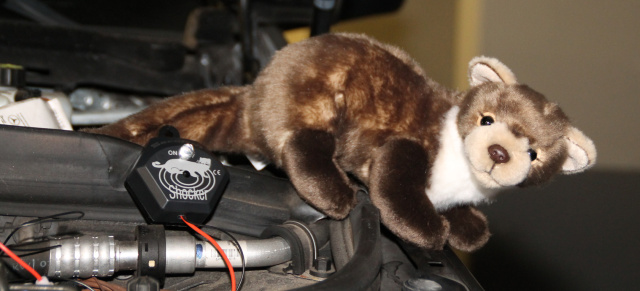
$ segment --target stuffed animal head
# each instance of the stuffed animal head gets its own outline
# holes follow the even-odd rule
[[[548,180],[558,172],[567,174],[580,172],[594,165],[596,158],[596,150],[592,141],[579,130],[572,126],[566,116],[557,104],[548,101],[544,96],[525,85],[519,84],[510,69],[496,59],[484,57],[476,57],[469,64],[469,79],[472,87],[465,95],[457,121],[458,129],[463,141],[465,153],[468,159],[471,170],[479,184],[486,188],[496,188],[508,186],[523,186],[539,184]]]

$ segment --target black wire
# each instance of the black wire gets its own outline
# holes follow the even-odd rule
[[[23,245],[11,245],[8,248],[13,251],[20,257],[26,257],[37,254],[55,249],[61,247],[61,245],[57,245],[44,247],[36,248],[15,248]],[[0,257],[8,257],[5,253],[1,254],[0,253]],[[20,254],[16,253],[18,252],[22,252]],[[27,244],[24,245],[25,247]]]
[[[21,224],[14,228],[12,230],[6,238],[3,244],[7,245],[12,236],[16,234],[22,228],[38,224],[52,222],[70,221],[75,220],[79,220],[83,218],[85,214],[81,211],[69,211],[55,214],[47,216],[40,217],[33,219]],[[18,251],[33,251],[32,253],[22,254],[19,256],[26,256],[36,254],[45,251],[60,247],[59,245],[57,246],[52,246],[33,249],[15,249]],[[7,246],[11,249],[15,248],[17,246],[25,246],[30,245],[35,243],[28,243],[24,244]],[[76,214],[76,217],[64,218],[64,216],[73,215],[71,214]],[[0,249],[0,258],[5,256],[4,252]],[[1,263],[6,263],[3,259]],[[4,229],[9,229],[7,228],[1,228]]]
[[[204,225],[203,228],[206,228],[215,230],[221,232],[229,237],[230,237],[231,241],[235,246],[238,250],[241,258],[242,264],[242,269],[240,279],[236,287],[236,291],[240,290],[244,281],[246,263],[244,253],[237,239],[227,231],[213,227],[208,225]]]
[[[239,252],[241,257],[242,265],[242,269],[241,276],[236,289],[238,291],[240,290],[244,281],[246,263],[244,253],[238,241],[235,237],[228,232],[224,230],[220,229],[217,229],[220,231],[231,238],[232,243],[235,245]]]
[[[48,216],[40,217],[26,222],[14,228],[13,229],[6,238],[4,242],[5,246],[7,244],[11,237],[21,229],[28,226],[44,223],[51,222],[57,222],[66,221],[79,220],[85,216],[84,212],[80,211],[69,211]],[[72,214],[76,214],[79,216],[68,218],[60,218]],[[0,254],[1,256],[4,252],[0,250]]]
[[[29,242],[31,243],[19,244],[15,244],[7,247],[13,251],[20,257],[25,257],[37,254],[54,249],[62,247],[61,245],[57,245],[45,247],[37,248],[15,248],[18,247],[27,246],[40,243],[42,242]],[[15,273],[13,269],[9,269],[19,278],[26,279],[31,278],[31,276],[27,276],[27,274],[16,272]],[[3,252],[0,253],[0,258],[8,258],[8,256]],[[0,260],[0,263],[7,264],[7,260]],[[18,254],[17,252],[30,252],[28,253],[22,253]]]
[[[7,237],[4,242],[5,246],[11,237],[19,230],[24,227],[43,223],[52,222],[68,221],[77,220],[81,219],[85,214],[81,211],[69,211],[48,216],[40,217],[26,222],[14,228],[10,234]],[[59,218],[71,214],[78,214],[78,217],[66,218]]]
[[[55,249],[61,247],[61,245],[57,245],[44,247],[34,248],[18,248],[22,246],[27,246],[27,244],[21,245],[23,244],[19,245],[12,245],[8,247],[11,250],[15,252],[30,252],[28,253],[15,254],[21,257],[28,256]],[[5,257],[5,254],[0,255]]]

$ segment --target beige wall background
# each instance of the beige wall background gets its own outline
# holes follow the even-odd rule
[[[484,54],[499,58],[515,72],[520,82],[528,84],[558,103],[578,127],[593,139],[598,149],[599,157],[596,168],[610,170],[640,170],[640,113],[640,38],[637,33],[640,26],[640,1],[554,0],[406,0],[404,6],[396,13],[371,17],[337,24],[332,30],[364,32],[386,42],[400,46],[409,52],[435,80],[452,87],[464,88],[466,81],[466,63],[474,55]]]

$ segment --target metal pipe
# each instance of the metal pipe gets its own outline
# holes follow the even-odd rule
[[[241,247],[246,261],[246,267],[263,267],[276,265],[291,260],[291,251],[290,247],[284,239],[280,237],[272,237],[274,238],[259,240],[250,240],[238,241]],[[196,268],[224,268],[225,264],[217,251],[211,244],[199,241],[196,245],[197,254],[196,259]],[[227,256],[233,266],[240,266],[242,263],[240,255],[234,244],[229,241],[217,241]]]
[[[114,269],[117,271],[131,271],[136,270],[137,266],[138,254],[138,245],[137,241],[116,241],[115,250],[115,264]]]
[[[102,277],[109,277],[120,271],[131,271],[136,270],[139,257],[137,241],[116,241],[113,236],[85,236],[65,239],[48,241],[47,245],[53,247],[50,251],[22,257],[41,273],[53,278],[88,278],[93,276]],[[193,273],[195,269],[220,268],[226,268],[225,264],[218,252],[209,242],[196,240],[193,236],[183,235],[167,235],[166,240],[166,274],[184,274]],[[267,239],[257,240],[239,240],[246,262],[246,267],[262,267],[276,265],[291,260],[291,248],[281,236]],[[239,267],[242,263],[240,253],[234,244],[229,241],[217,241],[234,267]],[[11,265],[13,269],[19,272],[25,271],[18,266]],[[39,247],[37,244],[30,247]]]
[[[194,237],[192,236],[180,235],[182,236],[166,236],[166,248],[165,255],[166,261],[165,274],[185,274],[194,273],[196,266],[196,253],[197,245]]]

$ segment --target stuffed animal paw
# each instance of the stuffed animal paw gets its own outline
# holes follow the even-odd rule
[[[451,246],[457,249],[468,252],[476,250],[484,245],[488,240],[490,236],[487,219],[485,215],[478,210],[471,206],[465,205],[467,206],[460,206],[449,209],[443,212],[443,216],[449,221],[451,226],[448,241]]]

